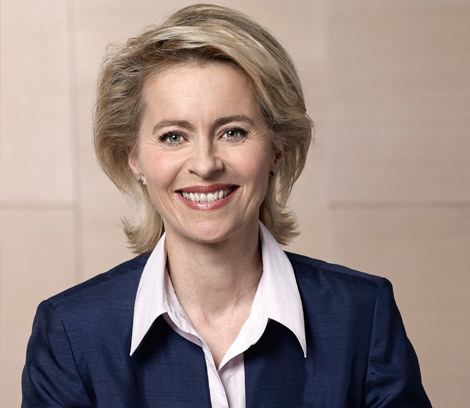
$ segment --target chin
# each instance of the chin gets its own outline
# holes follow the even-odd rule
[[[236,227],[236,224],[229,223],[225,224],[220,222],[201,222],[194,225],[190,226],[190,228],[185,228],[184,234],[186,238],[198,243],[205,244],[217,244],[225,241],[235,234],[239,228]]]
[[[218,228],[212,229],[202,229],[197,231],[193,231],[189,234],[188,238],[189,238],[195,242],[202,244],[217,244],[226,241],[232,234],[233,236],[233,231],[229,231]]]

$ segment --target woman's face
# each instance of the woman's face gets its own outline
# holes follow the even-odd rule
[[[135,174],[143,176],[153,205],[161,216],[168,236],[184,238],[201,243],[217,243],[256,228],[260,208],[267,190],[269,173],[276,165],[275,155],[269,131],[259,111],[251,83],[241,71],[229,64],[212,62],[206,64],[190,63],[173,66],[149,79],[143,89],[145,109],[140,129],[137,149],[129,156],[129,163]]]

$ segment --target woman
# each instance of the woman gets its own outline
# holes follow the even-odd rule
[[[100,163],[115,185],[136,199],[138,211],[135,221],[125,223],[126,236],[139,256],[44,302],[38,307],[23,375],[23,407],[329,407],[430,407],[421,383],[418,364],[395,305],[390,284],[387,280],[282,251],[277,243],[285,244],[296,233],[293,218],[286,208],[287,197],[303,168],[311,136],[311,121],[307,115],[299,80],[290,58],[278,42],[260,26],[242,14],[220,6],[194,5],[176,12],[164,24],[130,40],[106,60],[100,77],[95,119],[95,146]]]

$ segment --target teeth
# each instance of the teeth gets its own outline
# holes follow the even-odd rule
[[[221,199],[225,197],[231,192],[231,188],[226,188],[228,189],[223,189],[215,192],[209,193],[205,193],[181,192],[182,196],[186,199],[195,202],[206,202],[211,203],[217,200]]]

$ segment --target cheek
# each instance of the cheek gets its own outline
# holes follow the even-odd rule
[[[266,189],[269,179],[269,171],[271,166],[270,157],[267,152],[262,151],[255,154],[252,152],[247,152],[241,159],[238,166],[239,172],[246,181],[255,186],[255,188],[264,193]]]
[[[163,184],[170,181],[172,177],[172,175],[176,173],[177,169],[177,160],[175,160],[170,156],[166,154],[148,154],[143,157],[141,161],[144,175],[145,175],[148,182],[152,181],[157,184]]]
[[[262,182],[268,179],[269,172],[268,167],[263,163],[262,163],[254,161],[250,163],[245,167],[245,173],[247,178],[251,178],[253,182],[254,182],[261,185],[265,183]]]
[[[251,171],[252,174],[257,174],[260,176],[267,176],[271,167],[272,162],[273,158],[273,154],[271,148],[263,145],[257,146],[256,150],[251,152],[247,152],[245,160],[247,168]]]
[[[177,161],[165,154],[159,155],[152,155],[152,157],[147,156],[143,161],[143,173],[145,177],[147,185],[147,189],[151,200],[154,206],[157,207],[164,205],[166,194],[172,191],[172,187],[174,187],[174,181],[178,173],[178,168]]]

